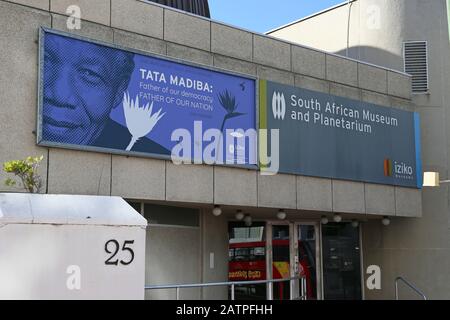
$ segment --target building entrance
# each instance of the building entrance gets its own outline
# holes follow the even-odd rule
[[[304,285],[299,281],[287,281],[270,285],[262,284],[240,286],[236,287],[235,299],[263,299],[286,300],[303,296],[311,300],[320,298],[320,284],[319,280],[320,266],[319,225],[315,223],[289,222],[283,223],[259,222],[253,223],[251,227],[241,223],[231,223],[229,225],[230,242],[229,247],[229,281],[247,281],[273,279],[287,279],[300,276],[306,279]]]
[[[292,223],[268,223],[268,228],[267,257],[269,268],[270,278],[277,279],[286,279],[296,277],[301,277],[305,278],[305,282],[296,281],[290,282],[274,283],[270,293],[270,287],[268,294],[275,300],[280,300],[295,299],[300,297],[304,297],[309,300],[314,300],[318,299],[319,295],[318,279],[317,275],[320,274],[320,251],[318,235],[319,233],[319,227],[317,223],[296,222]]]
[[[309,300],[324,299],[343,299],[357,300],[362,299],[361,276],[361,259],[359,229],[354,227],[349,223],[330,223],[326,225],[321,225],[317,222],[272,222],[255,222],[250,226],[237,222],[229,222],[229,281],[248,281],[272,279],[287,279],[295,277],[304,277],[304,281],[289,281],[278,283],[236,286],[234,298],[243,300],[248,299],[261,299],[288,300],[303,297]]]

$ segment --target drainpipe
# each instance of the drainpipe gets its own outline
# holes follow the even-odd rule
[[[446,3],[447,7],[447,19],[449,30],[448,28],[449,32],[449,37],[450,35],[450,0],[445,1],[448,3]]]
[[[347,41],[346,52],[346,56],[349,57],[349,48],[350,42],[349,44],[350,38],[350,28],[351,12],[352,0],[348,0],[348,16],[347,33]]]

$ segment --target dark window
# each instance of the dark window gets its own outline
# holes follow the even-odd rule
[[[171,225],[178,226],[199,227],[199,210],[195,209],[178,207],[155,205],[146,203],[144,206],[144,216],[148,221],[149,224]]]
[[[149,1],[157,3],[175,8],[181,10],[202,16],[210,18],[210,12],[208,2],[208,0],[149,0]]]
[[[360,260],[359,235],[359,227],[355,228],[349,223],[330,223],[322,226],[323,256],[324,296],[326,300],[358,300],[362,299]]]
[[[130,206],[134,208],[137,212],[141,214],[141,203],[139,202],[127,201]]]

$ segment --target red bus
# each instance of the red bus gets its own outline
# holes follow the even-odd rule
[[[229,243],[229,281],[243,281],[266,280],[266,241],[249,241],[249,242]],[[311,244],[307,241],[298,241],[299,259],[299,273],[306,278],[306,293],[307,299],[316,299],[316,275],[315,248],[311,248]],[[289,244],[289,239],[272,240],[273,256],[272,273],[274,279],[290,278],[290,264],[289,259],[290,255]],[[252,299],[266,299],[266,285],[262,285],[244,286],[237,291],[236,297],[243,299],[247,298]],[[284,282],[280,283],[274,283],[274,299],[289,299],[289,294],[290,286],[289,282]]]

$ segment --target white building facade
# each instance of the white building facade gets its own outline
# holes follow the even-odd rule
[[[358,0],[342,4],[319,13],[269,32],[268,35],[357,59],[412,74],[411,99],[422,118],[422,143],[424,171],[440,172],[441,181],[447,179],[449,165],[448,148],[448,121],[449,117],[448,104],[449,99],[447,87],[450,67],[447,57],[449,52],[448,15],[448,2],[443,0],[426,1],[422,0],[405,1],[399,0]],[[383,285],[387,290],[372,291],[366,296],[376,298],[391,298],[389,290],[393,278],[399,274],[408,278],[426,293],[429,298],[440,299],[448,299],[450,282],[446,270],[450,257],[449,252],[449,199],[448,188],[445,184],[438,188],[424,188],[422,195],[423,203],[423,218],[404,221],[394,221],[390,228],[380,231],[377,226],[367,227],[367,243],[371,249],[367,252],[366,261],[383,266]],[[360,69],[359,78],[362,81],[376,75]]]
[[[272,36],[283,38],[282,29],[268,36],[240,29],[145,1],[135,0],[64,1],[57,0],[0,0],[0,64],[1,76],[0,137],[0,158],[1,162],[44,154],[40,172],[43,178],[42,194],[121,196],[148,220],[145,248],[145,261],[145,285],[202,283],[296,276],[302,271],[308,279],[305,295],[311,299],[348,299],[393,298],[395,277],[404,275],[414,281],[431,298],[445,298],[449,287],[445,281],[434,281],[447,266],[448,193],[446,188],[430,190],[378,183],[284,173],[271,176],[264,175],[256,168],[252,169],[209,165],[176,165],[168,160],[107,152],[38,145],[36,135],[38,129],[39,31],[45,28],[97,42],[159,56],[177,62],[236,74],[355,101],[359,104],[367,103],[402,111],[419,112],[422,118],[422,137],[424,169],[444,173],[448,165],[445,124],[446,112],[441,102],[446,93],[442,78],[430,76],[430,95],[411,95],[411,76],[403,72],[401,56],[397,55],[405,38],[425,38],[420,33],[409,35],[387,2],[383,1],[381,16],[393,14],[392,32],[370,37],[399,45],[393,48],[380,46],[391,53],[389,59],[371,60],[372,54],[368,49],[359,49],[351,41],[350,58],[342,57],[342,42],[327,41],[327,33],[317,27],[312,38],[279,40]],[[287,299],[301,288],[276,285],[271,293],[267,287],[244,287],[239,290],[240,297]],[[182,290],[181,299],[228,299],[229,293],[226,287]],[[381,266],[381,289],[369,290],[366,285],[368,266]],[[69,28],[67,8],[74,3],[81,9],[81,29]],[[146,299],[174,299],[174,290],[147,290]],[[435,38],[448,40],[447,31],[423,28]],[[433,5],[430,20],[439,12],[444,26],[444,9]],[[237,220],[238,213],[250,216],[251,226]],[[410,8],[409,1],[395,1],[397,10]],[[436,73],[446,77],[445,69],[433,64]],[[6,193],[18,191],[2,185],[0,191]],[[218,205],[223,213],[218,217],[211,213]],[[316,37],[331,46],[321,48]],[[430,57],[440,49],[430,46]],[[346,6],[335,8],[336,12],[346,11]],[[104,248],[99,248],[99,255],[105,255]],[[422,196],[424,200],[424,215],[422,219]],[[3,181],[8,176],[3,172],[0,177]],[[383,219],[391,224],[387,227],[382,224]],[[351,28],[352,35],[360,32]]]

